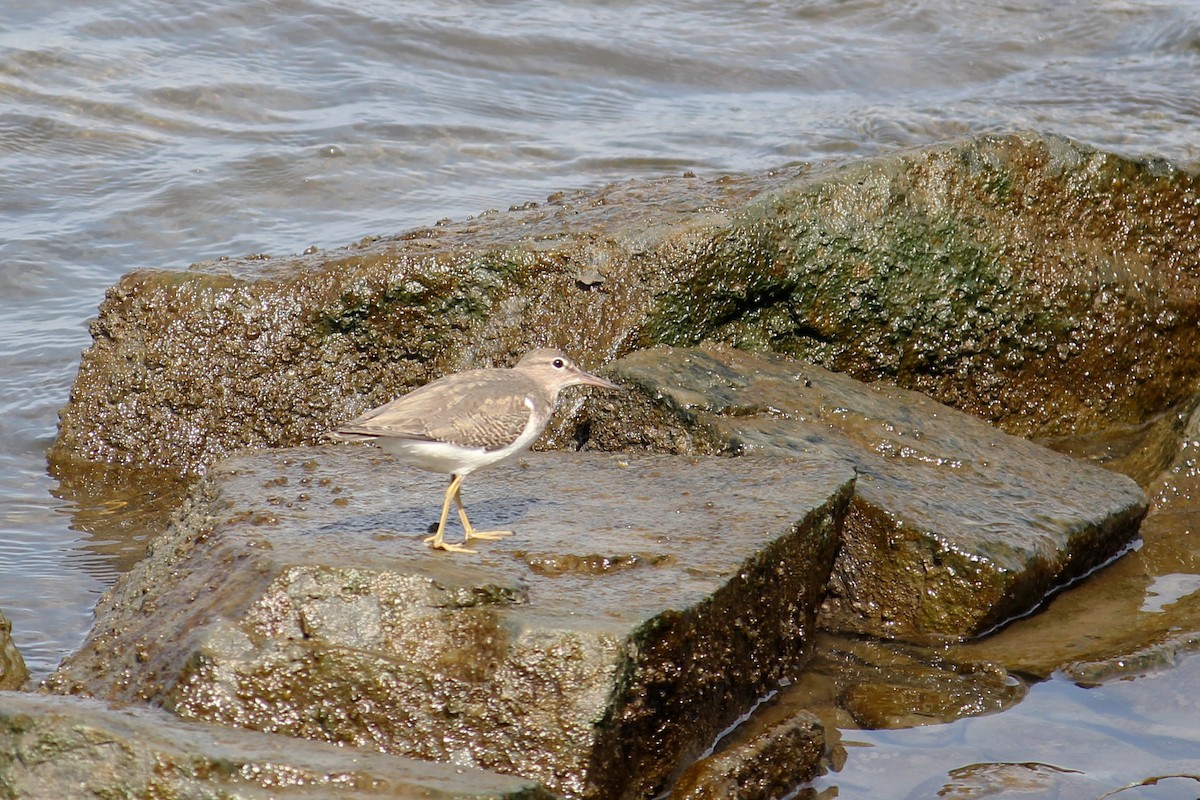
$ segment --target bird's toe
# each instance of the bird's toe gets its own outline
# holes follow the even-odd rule
[[[514,531],[506,530],[483,531],[473,530],[468,533],[467,538],[468,541],[472,539],[497,540],[513,535]]]

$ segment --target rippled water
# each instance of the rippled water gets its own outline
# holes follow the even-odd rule
[[[981,131],[1030,128],[1061,133],[1110,149],[1195,163],[1200,157],[1200,8],[1195,3],[912,0],[818,0],[802,4],[705,0],[409,3],[396,0],[121,0],[42,0],[0,6],[0,599],[32,670],[42,676],[83,638],[95,599],[124,563],[120,544],[93,540],[85,514],[55,499],[43,459],[103,290],[129,269],[256,252],[285,254],[544,198],[556,190],[679,172],[759,171],[794,161],[861,156]]]

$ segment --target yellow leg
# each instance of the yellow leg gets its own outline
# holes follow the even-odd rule
[[[458,512],[466,534],[464,544],[472,539],[497,540],[507,536],[513,535],[513,531],[504,530],[488,531],[479,531],[474,528],[468,518],[465,507],[461,500],[460,494],[461,480],[454,488],[453,497],[458,508]]]
[[[462,481],[461,476],[453,475],[445,496],[438,526],[435,534],[424,539],[433,549],[439,549],[451,552],[473,554],[477,552],[461,545],[451,544],[444,542],[444,533],[450,505],[452,498],[457,499],[459,487]]]

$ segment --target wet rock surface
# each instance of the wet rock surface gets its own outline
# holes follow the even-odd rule
[[[976,636],[1037,607],[1050,592],[1115,555],[1130,541],[1146,508],[1146,498],[1133,480],[1063,456],[910,391],[881,384],[868,384],[775,354],[751,354],[729,348],[697,349],[660,348],[634,353],[610,365],[607,374],[635,391],[619,397],[593,398],[583,425],[589,446],[618,450],[643,448],[709,452],[800,454],[851,461],[859,475],[822,619],[827,627],[927,643]],[[652,432],[644,433],[644,420],[651,420]]]
[[[787,795],[792,789],[814,775],[819,767],[825,744],[824,729],[819,719],[809,713],[800,713],[782,721],[763,731],[749,741],[725,749],[695,763],[685,771],[671,792],[671,800],[769,800]]]
[[[331,446],[235,456],[218,464],[196,489],[175,528],[101,602],[93,636],[49,682],[54,690],[163,704],[179,716],[359,746],[521,775],[569,795],[609,798],[646,796],[661,789],[757,699],[800,670],[808,654],[817,606],[828,577],[855,474],[847,462],[827,458],[735,459],[595,454],[532,454],[518,465],[470,476],[462,492],[476,524],[516,529],[510,540],[482,543],[478,557],[435,552],[420,543],[444,493],[444,477],[405,468],[369,447]]]
[[[558,196],[548,204],[361,242],[341,250],[286,258],[250,258],[201,264],[185,272],[149,270],[132,273],[107,292],[52,450],[53,462],[100,461],[194,472],[234,447],[308,444],[335,424],[450,370],[509,364],[532,345],[559,345],[590,368],[642,346],[717,341],[788,354],[868,381],[883,378],[989,420],[1014,434],[1056,437],[1098,431],[1096,460],[1126,460],[1147,476],[1166,465],[1170,449],[1153,436],[1154,422],[1193,394],[1199,369],[1200,278],[1192,268],[1198,257],[1197,176],[1160,161],[1131,161],[1051,136],[1026,133],[985,137],[840,165],[707,180],[685,177]],[[1108,428],[1145,433],[1150,439],[1132,452],[1114,452],[1104,438]]]
[[[1176,666],[1182,658],[1193,654],[1200,649],[1200,630],[1174,635],[1132,651],[1111,655],[1100,659],[1070,662],[1061,666],[1060,671],[1063,676],[1083,686],[1095,685],[1104,681],[1140,677]]]
[[[24,660],[12,640],[11,635],[11,622],[0,612],[0,690],[8,690],[21,688],[29,677]]]
[[[597,192],[563,194],[546,205],[420,229],[397,236],[369,238],[340,250],[286,258],[250,257],[197,264],[187,271],[144,270],[129,274],[108,291],[92,329],[93,343],[84,356],[50,457],[55,465],[94,460],[198,473],[214,459],[237,448],[310,444],[335,425],[446,373],[484,366],[509,366],[533,346],[558,345],[588,369],[633,346],[639,323],[656,296],[676,281],[676,265],[693,263],[732,211],[781,177],[771,175],[706,181],[686,178],[610,186]]]
[[[838,718],[839,727],[882,729],[894,729],[953,722],[963,718],[998,712],[1016,705],[1026,695],[1027,686],[999,664],[982,661],[956,661],[948,654],[929,649],[854,637],[826,635],[822,639],[819,653],[812,666],[813,673],[831,678],[836,689],[831,703],[843,716]],[[802,680],[791,693],[790,702],[794,704],[805,696],[817,708],[823,703],[811,693],[805,695]]]
[[[886,379],[993,422],[1017,435],[1046,437],[1100,430],[1124,423],[1138,425],[1195,393],[1197,368],[1200,219],[1195,206],[1200,176],[1161,161],[1133,162],[1052,136],[1018,135],[982,138],[825,168],[774,187],[747,204],[727,231],[713,241],[714,256],[681,277],[678,289],[652,316],[647,340],[682,346],[717,341],[787,354],[863,380]]]
[[[952,650],[915,646],[893,640],[822,632],[816,637],[814,654],[801,676],[781,689],[755,710],[754,714],[721,742],[731,750],[753,749],[756,741],[798,717],[803,721],[814,715],[821,723],[827,739],[822,765],[840,769],[847,755],[839,743],[840,738],[858,729],[898,729],[930,726],[994,714],[1016,706],[1027,696],[1028,685],[995,662],[968,659]]]
[[[944,780],[932,781],[920,788],[920,794],[964,800],[1009,795],[1039,796],[1080,800],[1103,797],[1107,794],[1105,785],[1084,775],[1078,771],[1041,763],[1001,763],[972,764],[952,770],[946,775]]]
[[[551,800],[552,795],[532,781],[470,769],[407,759],[364,750],[182,721],[159,710],[142,707],[115,709],[91,699],[0,692],[0,793],[13,800],[44,800],[48,798],[174,798],[178,800],[301,798],[407,798],[429,800]]]
[[[1196,536],[1200,519],[1200,413],[1193,410],[1182,423],[1183,443],[1175,448],[1173,464],[1147,487],[1152,503],[1141,525],[1138,545],[1104,571],[1050,599],[1044,611],[992,637],[958,646],[965,657],[997,660],[1020,672],[1043,679],[1060,672],[1085,685],[1146,675],[1172,667],[1200,645],[1200,540]]]

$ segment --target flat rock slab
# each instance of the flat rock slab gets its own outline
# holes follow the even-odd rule
[[[117,710],[93,699],[0,692],[0,794],[11,800],[44,800],[48,798],[172,798],[176,800],[268,800],[354,798],[406,798],[426,800],[550,800],[552,795],[532,781],[470,769],[266,734],[181,721],[157,709],[138,707]]]
[[[659,791],[759,697],[802,668],[855,479],[849,462],[827,458],[743,459],[597,454],[539,454],[468,478],[462,494],[477,526],[517,530],[509,540],[480,543],[478,556],[433,552],[421,542],[440,507],[446,478],[401,466],[372,447],[332,446],[238,455],[218,463],[193,493],[178,522],[101,602],[92,637],[49,682],[54,690],[161,703],[183,717],[356,745],[524,776],[568,795],[606,798],[645,797]]]
[[[1147,506],[1144,494],[1132,480],[1053,452],[913,392],[881,384],[869,384],[779,355],[747,353],[730,348],[700,349],[657,348],[632,354],[612,364],[606,374],[639,392],[595,400],[587,431],[593,446],[615,449],[646,447],[672,450],[805,455],[852,461],[859,475],[822,620],[830,628],[929,643],[975,636],[1038,606],[1051,591],[1107,560],[1130,541]]]

